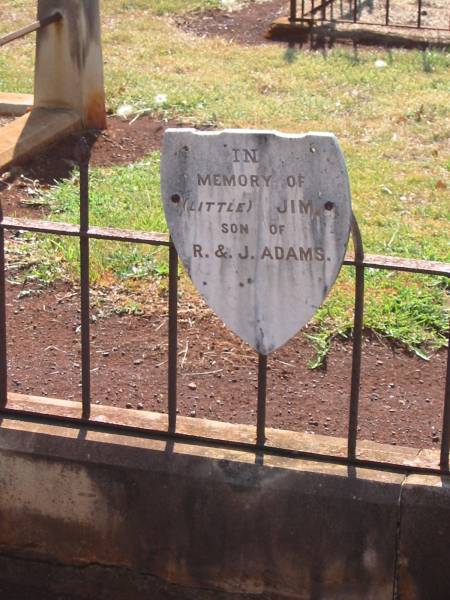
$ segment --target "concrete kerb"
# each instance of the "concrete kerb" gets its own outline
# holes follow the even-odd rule
[[[450,598],[450,572],[449,568],[450,554],[450,477],[410,475],[404,483],[401,502],[401,532],[399,544],[398,585],[399,598],[414,600],[431,599],[442,600]]]
[[[24,565],[48,564],[78,575],[71,590],[88,599],[92,573],[102,574],[110,581],[136,577],[142,590],[127,594],[122,584],[116,599],[159,597],[195,598],[224,597],[382,599],[393,598],[397,560],[399,598],[443,598],[447,596],[422,593],[431,580],[438,594],[448,593],[448,579],[438,566],[448,560],[448,481],[439,484],[434,476],[411,476],[273,456],[258,465],[254,453],[186,443],[168,443],[162,440],[84,430],[70,426],[46,425],[3,418],[0,430],[0,547],[5,561],[14,561],[14,572],[28,573]],[[246,427],[186,418],[183,427],[220,429],[222,434],[247,436]],[[128,419],[153,420],[163,416],[123,410]],[[434,540],[439,556],[421,551],[423,542]],[[69,591],[70,581],[55,591]],[[440,529],[430,531],[430,518]],[[329,439],[335,450],[336,439]],[[49,413],[56,405],[48,404]]]
[[[0,93],[0,115],[19,117],[32,110],[34,103],[34,96],[30,94],[19,94],[2,92],[4,93]]]

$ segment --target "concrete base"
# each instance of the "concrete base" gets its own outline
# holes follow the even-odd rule
[[[34,96],[29,94],[4,93],[0,93],[0,115],[13,116],[21,116],[32,110],[34,102]]]
[[[79,427],[2,417],[0,433],[0,581],[40,582],[49,589],[87,599],[136,600],[233,598],[371,600],[392,600],[396,587],[406,600],[438,600],[450,597],[447,575],[440,567],[450,560],[449,531],[450,481],[383,471],[360,469],[208,445],[165,441],[160,438],[110,433],[91,427]],[[247,439],[255,428],[183,418],[180,425],[184,431],[212,433],[225,439]],[[98,406],[94,419],[108,421],[115,410],[115,420],[150,427],[166,416]],[[73,413],[79,404],[54,400],[47,403],[47,413]],[[295,447],[307,435],[278,432]],[[33,399],[14,396],[10,405],[32,407]],[[404,461],[420,460],[418,451],[404,451]],[[343,440],[329,439],[331,453],[344,444]],[[367,448],[389,455],[389,448],[373,445]],[[34,408],[42,410],[46,401],[37,398]],[[395,448],[395,462],[400,462],[403,451]],[[323,452],[328,439],[319,439]]]
[[[310,43],[314,46],[327,46],[336,43],[350,43],[373,46],[408,48],[417,48],[421,49],[430,47],[446,49],[450,44],[450,33],[438,31],[393,28],[377,25],[366,25],[338,22],[326,22],[322,25],[319,20],[312,28],[309,22],[299,23],[301,22],[291,23],[288,17],[281,17],[272,23],[265,37],[270,39],[301,44]]]
[[[69,110],[36,108],[1,128],[0,145],[0,170],[15,162],[19,162],[29,157],[48,145],[57,141],[68,134],[81,129],[82,124],[80,116],[76,112]]]
[[[413,475],[407,479],[403,488],[401,514],[402,514],[399,553],[399,598],[411,600],[434,599],[450,599],[450,572],[449,568],[450,552],[450,479],[446,477],[436,477]]]

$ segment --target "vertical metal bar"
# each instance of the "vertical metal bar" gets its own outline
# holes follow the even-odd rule
[[[4,408],[7,403],[7,374],[7,348],[6,315],[6,283],[5,260],[5,231],[2,226],[0,229],[0,408]],[[3,220],[3,210],[0,202],[0,219]]]
[[[169,249],[169,298],[168,349],[168,422],[169,432],[176,432],[177,408],[177,360],[178,346],[177,333],[178,285],[178,255],[175,247],[172,242]]]
[[[301,22],[303,23],[305,15],[305,0],[302,0],[301,7]]]
[[[297,15],[297,0],[290,0],[290,15],[289,20],[293,25],[296,21]]]
[[[388,26],[390,21],[390,0],[386,0],[386,4],[385,19],[385,25]]]
[[[354,0],[353,7],[353,22],[356,23],[357,21],[357,16],[358,4],[358,0]]]
[[[259,353],[258,368],[258,389],[257,412],[257,447],[263,447],[265,443],[266,413],[267,378],[267,356]]]
[[[418,0],[418,4],[417,23],[417,27],[420,29],[422,25],[421,21],[422,11],[422,0]]]
[[[90,419],[91,405],[90,353],[90,297],[89,274],[89,238],[86,236],[89,228],[89,171],[90,149],[85,139],[83,138],[77,143],[76,154],[80,169],[80,276],[81,298],[81,353],[82,375],[82,418],[86,420]]]
[[[326,17],[326,1],[324,0],[322,0],[321,11],[321,15],[322,25]]]
[[[450,433],[450,330],[449,328],[448,339],[447,370],[446,375],[446,380],[444,404],[441,447],[440,462],[441,469],[449,470]]]
[[[364,253],[361,235],[357,222],[353,214],[352,217],[352,235],[355,253],[356,276],[355,287],[355,299],[352,360],[351,388],[349,414],[348,441],[348,458],[356,458],[357,431],[359,403],[362,343],[364,304]]]

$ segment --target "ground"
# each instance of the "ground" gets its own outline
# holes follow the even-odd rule
[[[159,282],[148,283],[148,289],[137,288],[134,298],[144,315],[129,315],[123,308],[117,312],[115,288],[94,288],[92,296],[92,386],[93,402],[166,412],[167,350],[167,306],[166,287]],[[39,287],[33,281],[18,285],[8,285],[8,327],[10,387],[15,392],[68,399],[80,399],[80,373],[79,298],[77,289],[65,282]],[[422,360],[380,337],[366,335],[364,344],[359,436],[363,439],[420,447],[435,447],[439,441],[444,393],[445,351],[437,352],[430,361]],[[255,354],[227,330],[186,285],[180,304],[179,358],[179,411],[182,415],[245,423],[255,423],[257,376]],[[338,436],[346,436],[352,344],[350,340],[339,340],[334,343],[322,369],[310,370],[307,365],[314,355],[312,343],[302,333],[269,358],[268,426]],[[34,160],[14,169],[0,194],[7,215],[43,217],[46,209],[30,206],[28,181],[45,185],[59,177],[66,176],[72,166],[73,140],[67,140]],[[145,116],[131,124],[115,117],[108,120],[108,131],[91,138],[93,165],[107,165],[133,162],[159,146],[164,128],[175,123],[161,123]]]
[[[204,12],[178,16],[174,19],[179,27],[200,36],[207,36],[216,35],[235,42],[246,44],[261,44],[270,42],[265,36],[269,29],[270,25],[275,19],[288,14],[288,4],[279,0],[272,0],[264,3],[252,3],[242,10],[230,12],[214,9]]]
[[[359,59],[338,53],[320,62],[320,71],[307,77],[309,83],[320,77],[320,86],[279,104],[277,94],[297,94],[296,63],[301,73],[322,58],[313,53],[306,60],[299,54],[278,65],[279,55],[269,58],[275,62],[252,67],[259,95],[264,98],[255,111],[255,127],[265,127],[275,119],[275,127],[297,128],[294,108],[322,95],[333,72],[346,76],[330,88],[352,90],[349,98],[338,100],[325,94],[325,105],[306,117],[308,127],[340,128],[353,178],[355,206],[366,232],[370,221],[381,234],[369,232],[371,251],[408,255],[410,243],[412,255],[434,257],[430,245],[408,242],[415,227],[434,228],[433,249],[440,243],[437,259],[442,258],[444,218],[431,212],[434,205],[442,199],[446,188],[445,114],[437,103],[437,91],[445,87],[443,68],[445,56],[429,56],[420,73],[401,53],[382,62],[385,68],[391,58],[398,71],[384,70],[383,81],[371,53]],[[101,280],[92,291],[92,374],[93,402],[165,411],[167,368],[167,287],[164,277],[145,284],[136,284],[132,298],[125,295],[132,289]],[[124,13],[144,47],[155,35],[160,51],[154,66],[137,47],[127,56],[125,77],[122,59],[124,36],[115,20],[117,5],[104,15],[106,66],[112,112],[143,89],[147,103],[135,102],[135,108],[146,107],[155,90],[148,83],[160,77],[158,64],[184,93],[187,81],[209,87],[195,69],[202,50],[198,36],[210,38],[216,35],[245,46],[235,47],[246,53],[246,45],[268,45],[263,35],[272,19],[286,13],[287,2],[249,2],[243,10],[230,12],[215,9],[181,14],[179,9],[162,21],[137,8]],[[80,362],[78,290],[65,282],[41,284],[31,279],[18,283],[8,274],[8,328],[10,388],[16,392],[79,399]],[[364,345],[359,437],[389,443],[432,448],[439,443],[444,393],[445,350],[438,351],[426,362],[383,337],[367,332]],[[179,414],[248,423],[255,423],[256,393],[256,356],[220,323],[183,280],[180,304],[179,369]],[[313,343],[302,333],[269,359],[268,426],[342,436],[346,435],[352,343],[349,339],[336,338],[322,368],[312,370],[307,367],[314,354]],[[204,97],[176,100],[177,111],[163,109],[131,121],[110,116],[108,132],[89,136],[93,149],[92,166],[113,166],[134,163],[159,148],[165,127],[185,124],[206,127],[217,125],[212,107],[232,106],[241,109],[240,100],[248,100],[247,87],[237,87],[228,99],[218,85]],[[41,205],[38,192],[69,176],[74,168],[72,137],[26,164],[9,170],[0,181],[0,198],[5,215],[45,218],[47,207]],[[398,87],[397,75],[405,68],[412,69],[416,77],[408,75],[407,83],[422,78],[428,90],[420,107],[402,106],[389,115],[385,107],[391,107],[391,93],[405,93],[405,103],[414,97],[413,89]],[[244,126],[252,117],[251,104],[240,114],[222,114],[224,126]],[[176,48],[167,47],[166,23],[177,25],[184,56],[176,56]],[[399,172],[409,174],[398,190],[389,169],[395,157]],[[379,221],[379,206],[388,204],[395,219]],[[221,42],[207,51],[226,56],[229,49]],[[378,95],[380,100],[373,115],[366,105]],[[153,65],[150,76],[140,79],[144,64]],[[370,154],[370,159],[353,156],[354,148]],[[274,113],[263,113],[273,100],[277,100]],[[364,81],[367,88],[361,101],[358,85]],[[14,269],[17,256],[10,254],[10,268]],[[236,59],[230,53],[222,67]],[[418,168],[425,174],[421,180],[415,176]],[[281,80],[272,79],[281,68]],[[145,20],[145,36],[139,38]],[[405,143],[400,152],[398,139]],[[173,112],[187,116],[177,119]],[[374,282],[368,293],[374,295]],[[282,88],[288,77],[289,88]],[[147,24],[154,33],[148,36]]]
[[[444,165],[446,137],[445,115],[436,99],[447,83],[439,56],[424,54],[418,65],[404,59],[404,55],[324,56],[322,64],[314,53],[307,59],[317,66],[313,71],[301,57],[284,51],[282,68],[263,35],[272,20],[287,13],[287,1],[252,2],[242,11],[229,13],[215,10],[179,16],[183,5],[204,6],[200,0],[171,0],[178,34],[157,19],[147,22],[146,2],[127,1],[126,36],[116,11],[111,17],[106,7],[120,4],[113,0],[104,7],[105,45],[110,107],[130,102],[142,110],[155,95],[166,92],[175,108],[166,109],[170,117],[181,113],[196,125],[273,127],[295,130],[304,127],[336,130],[345,147],[362,207],[373,205],[378,194],[383,202],[401,198],[390,215],[404,214],[406,203],[413,209],[409,220],[393,218],[385,235],[390,253],[435,257],[418,243],[413,250],[396,242],[420,224],[423,210],[427,226],[436,236],[438,220],[426,214],[429,199],[443,202],[445,171],[435,169],[438,160]],[[92,291],[92,402],[149,410],[167,411],[167,290],[165,278],[138,285],[128,302],[119,285],[97,285]],[[9,276],[7,294],[10,391],[69,399],[80,399],[79,289],[66,282],[44,284],[31,280],[18,284]],[[426,362],[387,339],[366,331],[363,352],[359,438],[394,444],[438,448],[440,439],[445,379],[446,350],[438,351]],[[254,353],[230,333],[198,298],[185,281],[181,282],[179,345],[179,412],[183,415],[254,424],[256,409],[256,362]],[[301,333],[269,359],[268,426],[335,436],[346,436],[352,340],[335,339],[323,368],[312,370],[306,366],[314,354],[313,344]],[[5,214],[38,218],[47,216],[36,192],[71,174],[74,165],[71,139],[23,166],[12,169],[0,182],[0,200]],[[137,161],[159,147],[165,126],[182,124],[185,119],[166,121],[143,116],[134,123],[110,117],[108,132],[92,137],[94,166],[126,164]],[[16,52],[14,64],[7,54],[3,73],[13,73],[5,84],[7,90],[30,91],[31,79],[23,75],[31,62],[25,53]],[[77,600],[8,584],[0,580],[0,595],[10,600]],[[391,78],[389,68],[374,70],[376,58],[387,65],[398,60],[418,89],[397,85],[398,71]],[[234,60],[231,43],[263,47],[261,56],[254,47],[243,50],[242,81],[226,69]],[[216,70],[227,86],[201,79],[209,60],[225,57]],[[230,46],[198,44],[195,36],[224,38]],[[246,81],[253,82],[258,96],[265,99],[254,112]],[[313,86],[301,94],[294,79],[304,72]],[[416,170],[428,176],[433,186],[416,178]],[[14,2],[14,11],[27,22],[20,10],[26,3]],[[366,153],[364,160],[351,154],[352,147]],[[398,165],[394,177],[389,176],[392,160]],[[135,42],[128,39],[131,27],[136,31]],[[318,100],[318,108],[308,104],[310,97]],[[347,78],[331,79],[331,71]],[[172,60],[181,63],[172,70]],[[333,90],[330,99],[323,91]],[[390,103],[396,93],[397,104]]]

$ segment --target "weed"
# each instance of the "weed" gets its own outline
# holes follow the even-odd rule
[[[127,299],[121,306],[116,308],[114,312],[120,315],[133,315],[137,316],[143,314],[143,308],[141,304],[131,299]]]

